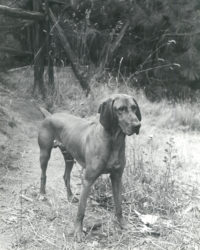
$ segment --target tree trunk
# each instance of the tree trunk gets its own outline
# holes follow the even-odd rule
[[[90,91],[90,88],[88,84],[85,75],[84,77],[84,72],[78,67],[77,62],[77,58],[73,51],[74,50],[72,50],[67,38],[64,33],[58,22],[51,9],[49,9],[49,12],[51,20],[53,23],[59,37],[62,45],[67,55],[72,67],[74,73],[77,78],[78,79],[81,86],[86,92],[86,97]]]
[[[44,23],[41,21],[40,23],[39,21],[35,24],[34,29],[34,84],[33,91],[34,95],[37,89],[42,95],[43,99],[44,99],[46,94],[45,92],[43,75],[44,73],[44,45],[45,37],[43,31]],[[42,0],[36,0],[38,1],[33,0],[33,9],[36,11],[41,11],[42,9]]]
[[[127,29],[129,26],[129,19],[123,26],[121,30],[116,38],[114,42],[109,45],[107,51],[105,58],[101,64],[100,67],[100,71],[103,71],[106,66],[108,66],[113,56],[115,51],[117,50],[120,45],[121,41],[123,38],[125,34]]]
[[[53,93],[55,88],[54,79],[54,74],[53,61],[52,54],[53,50],[51,44],[51,36],[49,16],[49,5],[48,0],[45,0],[45,8],[47,20],[46,21],[47,38],[47,46],[48,64],[48,69],[47,67],[48,75],[48,85],[49,91],[52,95]]]

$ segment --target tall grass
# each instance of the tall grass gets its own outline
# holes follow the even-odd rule
[[[182,102],[184,101],[173,103],[165,99],[158,102],[150,102],[146,97],[143,91],[137,91],[133,88],[129,87],[125,78],[121,84],[119,84],[119,79],[108,75],[103,82],[97,79],[94,75],[91,79],[90,84],[92,90],[88,98],[85,98],[85,94],[80,87],[78,82],[75,78],[72,70],[68,67],[59,68],[55,67],[54,69],[55,75],[55,91],[53,96],[49,96],[46,101],[46,107],[51,106],[53,111],[64,109],[82,116],[90,116],[95,114],[102,99],[114,93],[127,93],[134,96],[138,102],[142,112],[144,122],[145,126],[147,123],[159,128],[188,131],[200,131],[200,102],[192,103],[188,101]],[[33,71],[31,67],[19,71],[14,71],[9,73],[6,77],[6,81],[8,81],[10,87],[16,88],[20,87],[20,93],[24,95],[31,93],[33,82]],[[45,81],[47,81],[47,74],[45,70]]]
[[[176,201],[177,196],[182,196],[177,189],[176,180],[179,171],[181,170],[182,166],[179,156],[175,147],[175,143],[173,137],[166,138],[165,141],[162,137],[160,143],[157,142],[158,138],[149,137],[147,138],[143,137],[139,139],[128,139],[126,153],[127,163],[123,177],[124,187],[123,193],[125,206],[127,211],[132,207],[144,213],[158,213],[164,215],[174,213],[179,205]],[[106,205],[111,206],[111,195],[112,197],[110,182],[109,178],[101,177],[94,186],[93,190],[93,194],[96,200],[101,203],[102,206]]]
[[[180,130],[181,129],[185,131],[200,131],[200,114],[199,109],[200,111],[200,105],[198,104],[182,103],[178,103],[176,104],[168,107],[168,111],[165,116],[163,116],[161,120],[159,125],[162,127],[171,128],[169,129],[175,128]]]

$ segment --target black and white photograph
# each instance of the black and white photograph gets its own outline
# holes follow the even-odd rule
[[[200,0],[24,0],[0,0],[0,250],[181,250],[200,250]]]

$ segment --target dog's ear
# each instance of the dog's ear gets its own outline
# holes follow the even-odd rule
[[[136,105],[137,109],[136,111],[136,115],[139,121],[143,120],[142,119],[141,113],[139,107],[139,106],[135,99],[133,98],[134,101]]]
[[[117,125],[117,117],[114,112],[113,107],[114,100],[110,98],[104,102],[99,106],[98,113],[100,113],[100,122],[105,129],[109,131],[112,131]]]

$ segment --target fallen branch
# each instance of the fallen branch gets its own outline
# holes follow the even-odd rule
[[[45,17],[44,14],[40,13],[41,12],[28,11],[17,8],[12,8],[7,6],[1,5],[0,6],[0,14],[4,14],[4,15],[17,18],[26,19],[36,20],[37,21],[44,20]]]
[[[33,202],[33,199],[30,198],[22,194],[21,193],[21,198],[22,198],[27,201],[32,202]]]
[[[17,55],[25,55],[23,56],[28,55],[33,55],[33,53],[29,51],[24,51],[13,48],[0,46],[0,51],[5,53],[9,53]]]
[[[26,69],[30,67],[30,65],[28,65],[24,66],[15,68],[10,68],[12,69],[7,70],[7,72],[11,72],[20,71]]]

